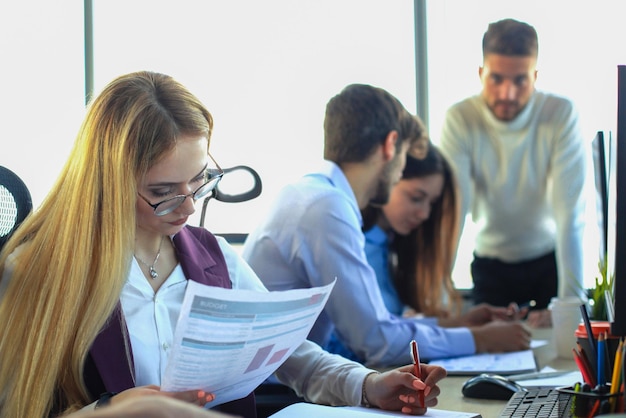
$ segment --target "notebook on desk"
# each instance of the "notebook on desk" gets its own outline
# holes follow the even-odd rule
[[[365,418],[388,417],[407,417],[407,415],[397,412],[384,411],[376,408],[354,407],[336,407],[326,406],[308,403],[297,403],[288,406],[268,418],[285,418],[304,417],[327,418]],[[477,413],[467,412],[451,411],[439,409],[428,409],[427,412],[423,417],[437,418],[481,418],[481,415]]]
[[[436,365],[443,367],[447,370],[448,375],[469,376],[484,373],[493,373],[502,375],[506,375],[524,373],[528,373],[537,371],[537,366],[534,355],[532,350],[524,350],[515,352],[494,354],[490,353],[485,353],[430,361],[429,364]]]

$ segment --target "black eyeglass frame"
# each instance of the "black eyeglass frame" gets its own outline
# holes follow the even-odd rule
[[[138,192],[136,193],[151,207],[152,207],[156,216],[164,216],[171,213],[183,204],[187,197],[191,197],[196,202],[214,191],[225,172],[210,154],[208,154],[209,157],[215,165],[218,174],[212,176],[204,183],[191,193],[182,195],[177,195],[154,204],[153,204],[145,197]],[[160,205],[177,200],[179,203],[173,206],[168,207],[160,212],[157,210]],[[204,171],[209,174],[216,169],[208,168]]]

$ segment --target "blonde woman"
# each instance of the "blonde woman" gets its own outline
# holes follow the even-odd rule
[[[188,278],[208,285],[267,291],[249,267],[227,243],[203,229],[185,225],[194,210],[194,202],[212,191],[223,173],[208,151],[213,122],[210,114],[197,98],[169,76],[148,72],[124,75],[111,82],[91,103],[70,156],[60,176],[40,208],[27,219],[0,253],[0,295],[2,299],[0,307],[0,417],[51,417],[86,408],[115,405],[134,396],[167,396],[202,405],[215,397],[200,391],[165,393],[158,389],[168,356],[167,343],[172,339]],[[358,405],[363,403],[411,414],[422,414],[437,403],[437,382],[446,375],[443,369],[424,365],[422,380],[412,375],[410,365],[381,374],[327,353],[307,341],[279,368],[278,377],[309,401],[334,405]],[[219,410],[247,417],[255,417],[254,396],[224,404]],[[417,391],[424,391],[426,403],[418,405]]]

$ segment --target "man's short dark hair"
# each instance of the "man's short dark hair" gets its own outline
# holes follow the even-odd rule
[[[384,140],[391,131],[398,131],[399,135],[397,143],[398,147],[406,138],[403,131],[403,118],[407,117],[408,112],[398,99],[383,89],[365,84],[353,84],[346,87],[327,103],[324,124],[324,158],[339,164],[346,162],[364,162]]]
[[[521,22],[513,19],[504,19],[489,24],[488,28],[484,35],[482,44],[483,52],[483,58],[490,54],[494,54],[510,56],[530,56],[537,57],[538,53],[538,37],[535,28],[525,22]]]

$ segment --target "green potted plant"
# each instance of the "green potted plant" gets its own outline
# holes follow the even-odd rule
[[[595,287],[589,290],[589,302],[591,310],[590,315],[591,319],[594,320],[606,321],[607,319],[606,296],[605,295],[606,291],[612,292],[614,276],[612,274],[609,278],[608,275],[606,257],[598,262],[599,275],[595,279]]]

